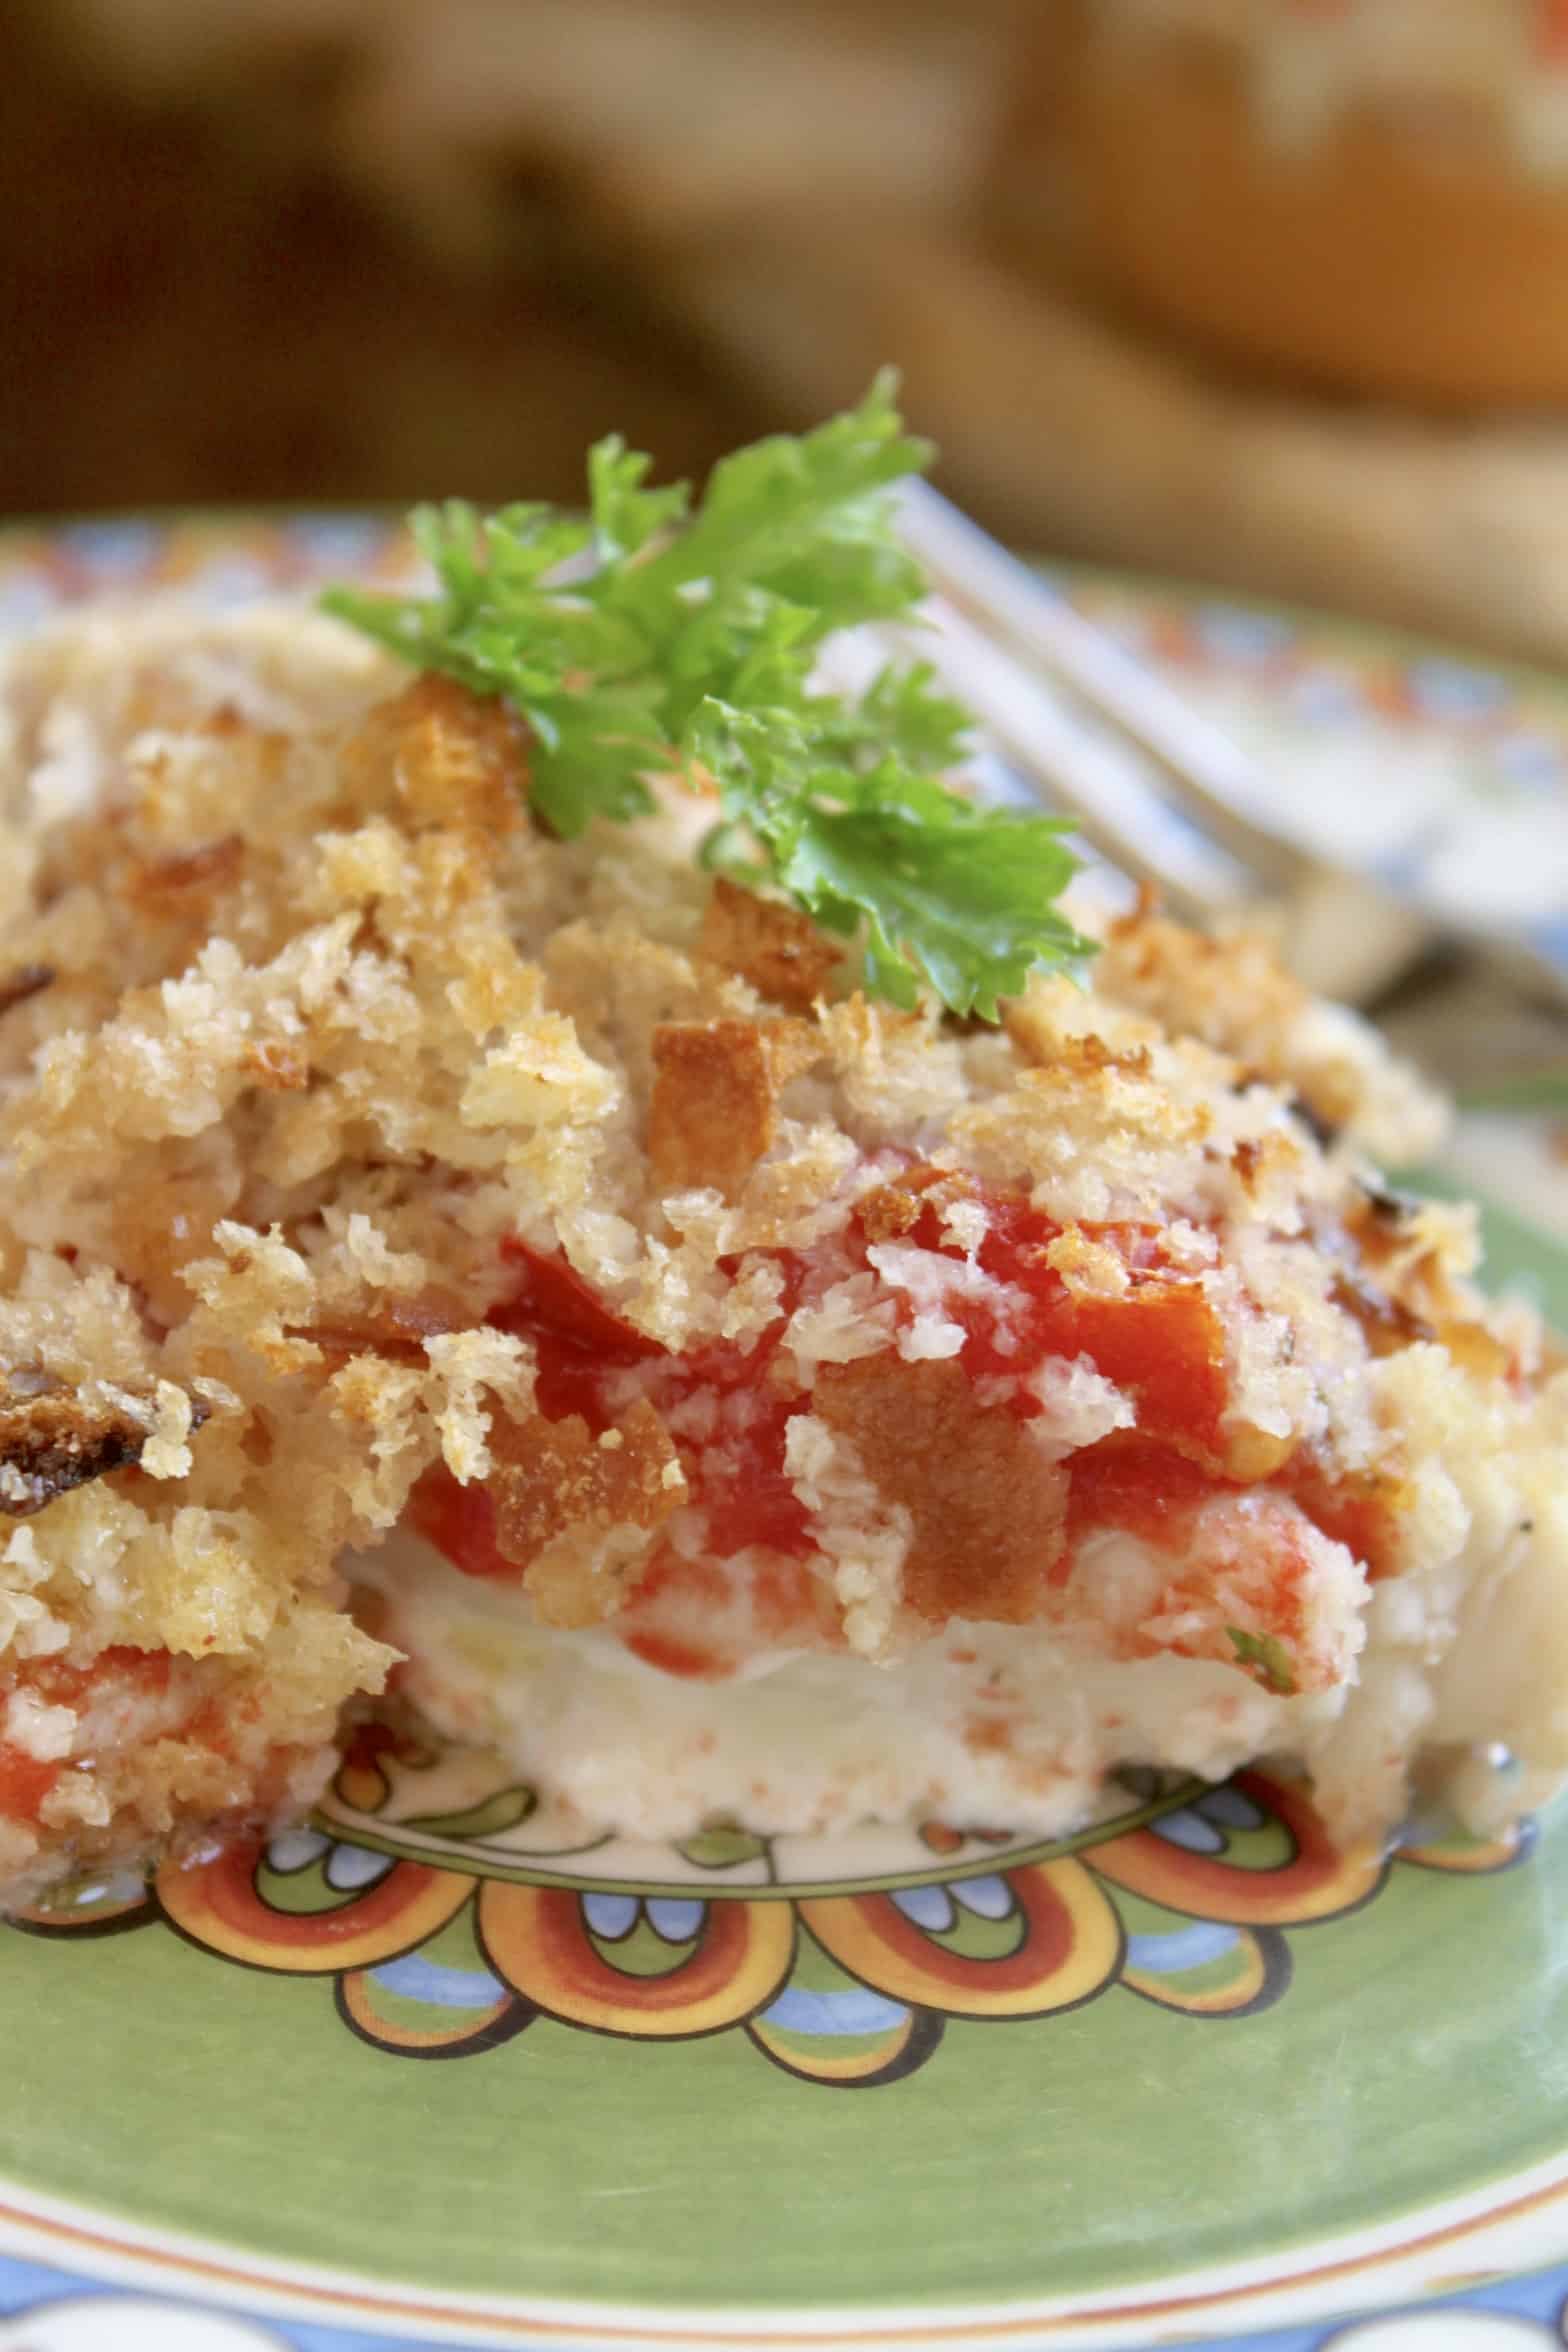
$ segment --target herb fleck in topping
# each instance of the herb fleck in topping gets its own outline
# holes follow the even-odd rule
[[[1258,1635],[1237,1627],[1227,1627],[1226,1632],[1235,1650],[1238,1662],[1255,1671],[1253,1676],[1276,1695],[1289,1696],[1296,1693],[1297,1683],[1292,1661],[1284,1645],[1274,1636]]]

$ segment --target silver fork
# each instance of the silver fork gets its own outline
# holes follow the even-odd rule
[[[989,779],[1014,798],[1042,800],[1073,817],[1083,837],[1121,873],[1154,885],[1173,910],[1205,924],[1258,912],[1276,925],[1287,961],[1312,988],[1365,1005],[1381,997],[1442,940],[1429,915],[1358,872],[1331,862],[1248,813],[1269,803],[1247,755],[1165,681],[1043,585],[1033,572],[927,485],[916,481],[901,490],[900,534],[933,585],[923,629],[903,639],[979,717]],[[1568,979],[1563,967],[1497,938],[1469,936],[1463,943],[1508,982],[1563,1008]],[[1552,1070],[1568,1071],[1568,1027],[1550,1025]]]
[[[1377,1009],[1395,1036],[1465,1101],[1568,1101],[1568,956],[1458,915],[1448,922],[1247,814],[1270,803],[1246,755],[1159,676],[1085,619],[929,485],[915,481],[900,492],[903,537],[933,583],[928,628],[908,642],[980,717],[989,779],[1008,794],[1061,809],[1119,872],[1153,884],[1171,909],[1201,923],[1259,914],[1274,925],[1289,965],[1319,993]],[[1416,979],[1393,1003],[1388,996],[1407,975]]]

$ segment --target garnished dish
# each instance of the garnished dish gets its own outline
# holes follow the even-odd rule
[[[837,630],[913,614],[922,586],[893,532],[891,486],[923,459],[882,384],[848,417],[727,460],[694,511],[615,442],[593,452],[586,518],[533,506],[415,516],[435,588],[213,615],[157,599],[60,617],[9,655],[0,746],[0,1640],[0,1887],[13,1905],[66,1875],[308,1811],[354,1718],[376,1710],[500,1752],[584,1828],[665,1838],[730,1818],[773,1833],[917,1816],[1053,1835],[1079,1823],[1116,1767],[1164,1765],[1218,1779],[1263,1755],[1301,1765],[1340,1840],[1381,1837],[1430,1788],[1477,1828],[1550,1792],[1568,1768],[1568,1392],[1529,1309],[1482,1298],[1470,1215],[1389,1192],[1375,1167],[1426,1148],[1442,1111],[1361,1022],[1304,995],[1255,936],[1201,939],[1146,907],[1108,924],[1078,906],[1059,824],[976,804],[951,783],[964,725],[918,665],[831,693],[820,655]]]

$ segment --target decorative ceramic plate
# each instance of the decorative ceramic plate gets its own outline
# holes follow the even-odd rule
[[[714,1833],[677,1848],[571,1843],[532,1794],[472,1757],[431,1755],[375,1733],[354,1746],[314,1827],[146,1886],[112,1880],[0,1933],[0,2352],[424,2352],[435,2343],[629,2352],[629,2347],[1010,2346],[1017,2352],[1239,2342],[1272,2352],[1513,2352],[1562,2342],[1568,2263],[1568,1811],[1490,1847],[1417,1823],[1392,1859],[1334,1857],[1300,1787],[1254,1772],[1219,1790],[1130,1775],[1088,1831],[1050,1847],[923,1826],[825,1841]],[[1549,686],[1321,625],[1127,584],[1073,582],[1071,591],[1263,746],[1284,791],[1373,759],[1387,791],[1532,811],[1542,843],[1568,834],[1568,696]],[[391,531],[363,518],[110,524],[0,538],[0,634],[29,626],[66,597],[161,582],[218,600],[399,563]],[[1568,1171],[1551,1109],[1462,1125],[1456,1168],[1489,1190],[1493,1265],[1568,1319]]]

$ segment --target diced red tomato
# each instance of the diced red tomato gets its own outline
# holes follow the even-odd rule
[[[17,1822],[36,1823],[44,1800],[58,1781],[65,1767],[62,1761],[42,1761],[9,1743],[0,1743],[0,1815]]]
[[[748,1551],[772,1559],[783,1582],[769,1603],[755,1579],[747,1602],[756,1632],[771,1610],[771,1638],[789,1639],[811,1624],[826,1638],[822,1585],[805,1567],[813,1548],[808,1518],[784,1469],[787,1425],[807,1404],[779,1347],[788,1314],[847,1270],[841,1247],[828,1268],[799,1253],[778,1253],[782,1284],[778,1319],[749,1347],[714,1340],[675,1356],[619,1317],[566,1262],[513,1239],[502,1246],[518,1285],[490,1321],[530,1339],[538,1357],[538,1408],[551,1419],[578,1412],[598,1432],[616,1417],[611,1385],[636,1370],[638,1388],[672,1425],[692,1504],[706,1514],[705,1570],[717,1583],[705,1600],[694,1564],[662,1551],[617,1621],[628,1643],[668,1672],[691,1675],[730,1671],[733,1661],[699,1637],[704,1608],[715,1618],[733,1593],[721,1565]],[[1085,1358],[1137,1401],[1138,1427],[1071,1457],[1066,1550],[1053,1581],[1066,1581],[1077,1537],[1098,1526],[1121,1526],[1158,1548],[1180,1554],[1203,1502],[1243,1485],[1225,1474],[1223,1420],[1227,1399],[1222,1329],[1201,1288],[1169,1260],[1158,1227],[1128,1222],[1085,1227],[1085,1238],[1120,1259],[1126,1287],[1104,1292],[1070,1288],[1047,1254],[1064,1230],[1014,1191],[976,1188],[988,1214],[977,1262],[1008,1296],[1004,1304],[952,1290],[944,1309],[966,1332],[960,1361],[973,1378],[1027,1375],[1049,1359]],[[417,1482],[408,1511],[412,1526],[468,1575],[521,1582],[525,1570],[497,1550],[494,1507],[483,1487],[461,1487],[439,1466]],[[1305,1458],[1286,1465],[1271,1483],[1294,1496],[1307,1516],[1377,1569],[1390,1553],[1392,1519],[1386,1494],[1332,1484]],[[905,1245],[943,1255],[944,1207],[919,1195],[941,1182],[935,1171],[913,1167],[898,1179],[895,1224]],[[876,1222],[868,1207],[851,1226],[849,1264],[864,1263]],[[1043,1408],[1021,1384],[1009,1409],[1028,1419]]]
[[[811,1549],[805,1512],[785,1471],[786,1428],[790,1417],[806,1408],[801,1391],[779,1383],[774,1367],[781,1324],[751,1351],[728,1345],[709,1345],[685,1358],[674,1358],[653,1389],[655,1405],[667,1413],[698,1398],[711,1398],[720,1424],[715,1436],[699,1445],[682,1444],[680,1450],[692,1497],[707,1513],[709,1549],[716,1558],[727,1558],[752,1544],[795,1555]]]
[[[543,1253],[512,1236],[501,1243],[502,1258],[515,1270],[518,1284],[512,1296],[493,1308],[488,1319],[494,1327],[529,1338],[537,1349],[539,1408],[553,1419],[580,1412],[597,1429],[601,1424],[598,1375],[604,1368],[627,1365],[668,1352],[613,1311],[563,1256]]]
[[[56,1658],[31,1663],[11,1688],[25,1688],[46,1704],[78,1706],[92,1692],[106,1690],[110,1684],[150,1696],[166,1690],[174,1662],[169,1652],[116,1644],[103,1650],[88,1664],[76,1667]]]
[[[483,1484],[461,1485],[443,1463],[435,1463],[422,1474],[411,1491],[405,1516],[413,1530],[468,1576],[519,1581],[523,1570],[501,1553],[496,1542],[496,1514],[493,1500]]]
[[[721,1559],[756,1543],[784,1551],[809,1549],[804,1513],[784,1472],[784,1426],[801,1401],[771,1386],[768,1376],[785,1318],[799,1295],[804,1269],[793,1255],[784,1260],[785,1288],[774,1330],[751,1348],[711,1341],[677,1358],[612,1312],[562,1257],[549,1258],[517,1240],[508,1240],[502,1254],[519,1272],[519,1291],[490,1314],[493,1325],[530,1338],[538,1358],[537,1403],[548,1419],[579,1413],[596,1433],[609,1423],[604,1397],[605,1375],[639,1364],[649,1366],[648,1394],[666,1412],[706,1391],[718,1404],[743,1393],[750,1403],[743,1425],[730,1413],[718,1441],[680,1448],[691,1495],[707,1510],[710,1548]],[[495,1549],[493,1518],[485,1502],[422,1480],[414,1508],[421,1532],[473,1574],[519,1574]]]
[[[736,1663],[719,1631],[732,1599],[730,1580],[721,1566],[713,1559],[685,1559],[666,1546],[658,1550],[628,1598],[618,1629],[627,1647],[648,1663],[687,1679],[726,1679]]]
[[[804,1559],[777,1554],[753,1554],[742,1573],[716,1557],[688,1559],[666,1546],[659,1551],[627,1601],[615,1628],[628,1648],[647,1662],[687,1678],[722,1679],[736,1672],[759,1647],[774,1644],[834,1646],[841,1638],[836,1609],[825,1584]]]
[[[167,1689],[173,1662],[168,1653],[118,1645],[106,1649],[90,1663],[77,1667],[57,1658],[35,1661],[4,1685],[4,1696],[23,1689],[46,1705],[79,1708],[95,1695],[106,1694],[113,1688],[152,1695]],[[0,1816],[35,1823],[44,1800],[73,1760],[69,1759],[40,1760],[16,1745],[0,1741]]]
[[[1184,1548],[1199,1507],[1221,1488],[1211,1474],[1167,1446],[1120,1433],[1098,1445],[1080,1450],[1068,1462],[1069,1493],[1067,1539],[1069,1553],[1080,1538],[1102,1527],[1120,1528],[1159,1548],[1175,1551]]]
[[[622,1635],[625,1647],[648,1664],[668,1674],[685,1679],[707,1680],[724,1678],[730,1670],[711,1649],[653,1632],[629,1631]]]
[[[1320,1466],[1309,1457],[1293,1462],[1275,1482],[1291,1494],[1308,1518],[1331,1540],[1341,1542],[1365,1564],[1373,1581],[1396,1572],[1399,1529],[1397,1486],[1373,1476],[1335,1481],[1325,1476]]]
[[[545,1254],[514,1236],[501,1241],[502,1259],[518,1273],[515,1296],[492,1311],[489,1321],[503,1329],[521,1328],[536,1336],[542,1331],[600,1356],[629,1360],[665,1353],[659,1344],[613,1311],[561,1254]]]
[[[1078,1539],[1103,1526],[1124,1529],[1155,1548],[1178,1553],[1186,1548],[1199,1507],[1216,1497],[1246,1491],[1242,1482],[1220,1478],[1171,1448],[1120,1432],[1096,1446],[1081,1450],[1069,1459],[1068,1551],[1053,1581],[1063,1584],[1070,1573],[1072,1550]],[[1398,1523],[1394,1495],[1378,1479],[1331,1481],[1309,1457],[1299,1457],[1263,1485],[1294,1500],[1307,1519],[1332,1541],[1341,1542],[1364,1564],[1373,1581],[1395,1570]]]
[[[1073,1292],[1045,1255],[1064,1230],[1018,1195],[991,1189],[981,1191],[989,1223],[977,1257],[983,1273],[1025,1295],[1027,1303],[1002,1332],[995,1311],[984,1301],[953,1299],[946,1310],[969,1334],[961,1359],[974,1377],[1026,1373],[1046,1359],[1086,1356],[1105,1377],[1130,1391],[1138,1400],[1140,1430],[1200,1459],[1214,1459],[1226,1400],[1223,1339],[1217,1320],[1198,1287],[1169,1267],[1156,1228],[1127,1223],[1086,1226],[1085,1238],[1114,1252],[1128,1271],[1126,1291],[1104,1295]],[[925,1207],[906,1239],[926,1250],[939,1251],[944,1218],[939,1208]],[[1013,1408],[1032,1418],[1039,1404],[1024,1395]]]

